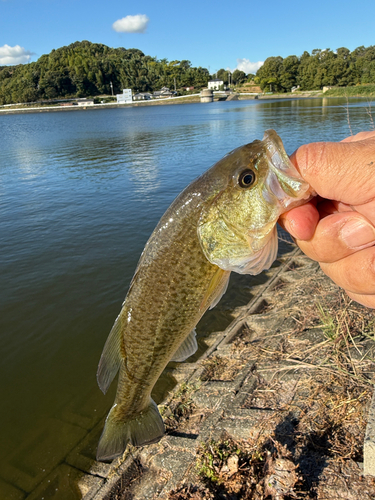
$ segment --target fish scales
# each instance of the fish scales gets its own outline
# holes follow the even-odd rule
[[[104,393],[119,369],[119,377],[115,401],[108,415],[98,448],[97,456],[98,460],[110,460],[121,454],[129,443],[138,446],[158,440],[164,434],[164,425],[156,405],[151,398],[152,389],[170,359],[182,361],[197,349],[194,328],[208,307],[215,305],[225,290],[231,271],[255,274],[270,266],[276,256],[277,242],[275,227],[279,215],[287,209],[301,203],[311,196],[311,190],[291,164],[276,133],[268,130],[264,139],[241,147],[228,154],[184,190],[168,209],[153,232],[143,251],[121,311],[106,342],[98,369],[98,383]]]

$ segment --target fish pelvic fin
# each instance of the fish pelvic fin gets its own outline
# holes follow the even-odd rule
[[[121,351],[122,337],[122,327],[121,315],[119,315],[116,320],[110,332],[102,352],[97,371],[97,380],[99,387],[102,391],[105,394],[118,371],[122,361]]]
[[[179,362],[184,361],[191,356],[197,351],[198,347],[196,336],[196,331],[197,330],[193,329],[188,336],[182,343],[175,353],[170,361]]]
[[[114,404],[107,417],[104,428],[98,446],[96,457],[98,461],[109,461],[121,455],[125,450],[128,444],[135,446],[140,446],[159,441],[165,432],[164,424],[156,404],[150,397],[150,404],[142,411],[128,419],[119,419],[117,404]]]

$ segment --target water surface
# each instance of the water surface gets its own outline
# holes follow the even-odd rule
[[[262,138],[264,130],[272,127],[279,133],[289,154],[301,144],[313,141],[341,140],[349,135],[348,112],[353,133],[370,129],[371,122],[366,112],[367,102],[358,99],[346,100],[328,99],[237,101],[199,104],[0,116],[0,274],[2,281],[0,296],[1,413],[0,480],[0,498],[24,498],[64,464],[65,471],[71,470],[65,457],[109,409],[114,392],[104,397],[96,386],[95,373],[102,348],[112,324],[120,309],[141,251],[158,220],[174,198],[186,185],[229,151],[245,143]],[[201,320],[200,335],[227,326],[231,306],[246,304],[251,296],[251,280],[243,278],[232,282],[228,298]],[[73,485],[60,479],[57,487],[49,491],[46,498],[77,498]],[[167,379],[158,397],[169,387]]]

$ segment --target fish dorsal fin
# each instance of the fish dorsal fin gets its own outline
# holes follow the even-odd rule
[[[198,348],[196,337],[196,333],[195,329],[193,329],[177,350],[172,357],[171,361],[180,362],[184,361],[196,352]]]
[[[121,315],[119,315],[116,320],[110,332],[104,347],[99,363],[97,373],[97,380],[99,387],[102,391],[105,394],[118,371],[122,360],[121,353],[121,343],[122,339],[121,326]]]

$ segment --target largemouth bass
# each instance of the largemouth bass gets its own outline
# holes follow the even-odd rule
[[[119,370],[119,376],[116,398],[107,418],[97,451],[97,460],[110,460],[123,453],[128,443],[138,446],[158,441],[164,433],[164,424],[157,407],[151,397],[153,387],[169,361],[183,361],[197,350],[194,328],[206,310],[215,306],[225,292],[231,271],[240,273],[257,274],[270,267],[277,255],[277,242],[276,222],[281,213],[307,200],[311,195],[310,187],[299,175],[286,154],[282,142],[274,130],[265,132],[264,138],[238,148],[228,154],[192,183],[180,194],[164,214],[148,241],[141,256],[124,303],[106,342],[99,364],[97,376],[99,387],[105,393]]]

